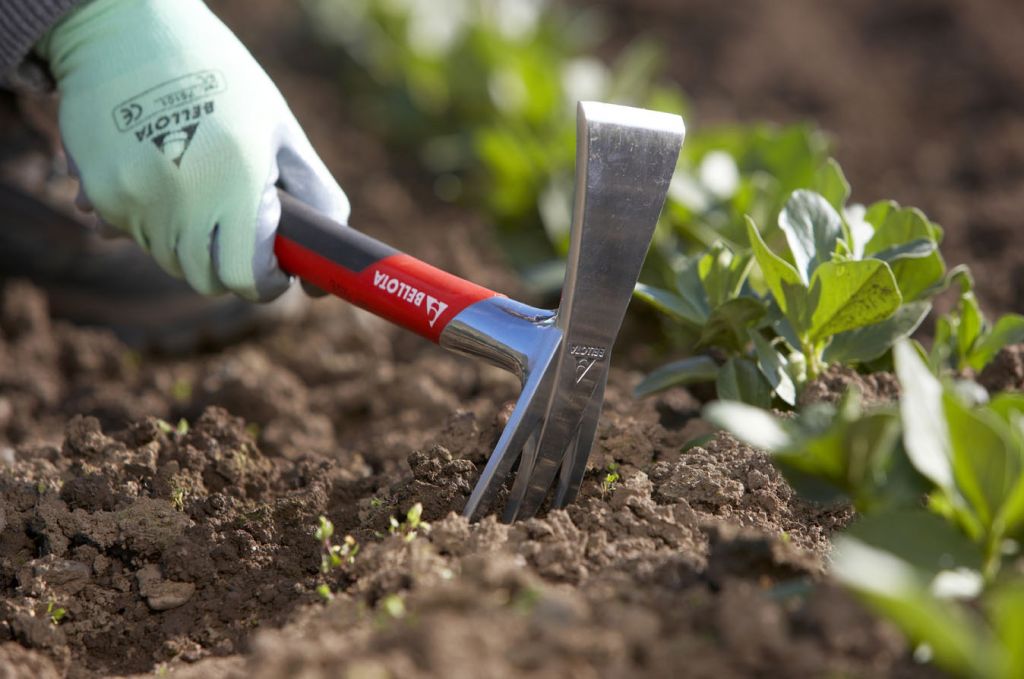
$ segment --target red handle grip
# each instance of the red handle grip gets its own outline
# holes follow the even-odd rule
[[[404,254],[347,226],[336,223],[281,191],[282,215],[275,244],[275,253],[282,270],[435,342],[452,319],[470,305],[499,294]]]

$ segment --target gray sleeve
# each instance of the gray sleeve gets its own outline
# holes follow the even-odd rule
[[[0,0],[0,82],[17,82],[18,70],[29,54],[34,44],[65,14],[82,0]]]

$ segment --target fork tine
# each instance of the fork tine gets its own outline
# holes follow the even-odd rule
[[[518,498],[525,496],[536,463],[543,426],[540,422],[532,433],[523,449],[516,475],[503,515],[503,521],[508,522],[513,521],[519,504]]]
[[[604,393],[607,377],[605,377],[596,390],[583,416],[579,431],[570,448],[569,453],[563,461],[560,473],[559,483],[553,505],[556,508],[563,508],[575,500],[584,477],[604,400]]]
[[[551,367],[554,363],[550,356],[528,376],[522,392],[497,444],[471,494],[462,514],[471,521],[477,518],[482,510],[490,506],[531,437],[536,440],[536,432],[540,427],[548,399],[546,396],[552,388],[554,371]]]
[[[577,380],[577,363],[563,354],[559,364],[558,376],[543,423],[536,461],[532,467],[519,470],[516,483],[505,510],[504,520],[510,522],[518,518],[530,518],[536,514],[548,493],[559,469],[565,459],[570,445],[580,430],[583,414],[594,396],[601,378],[597,376],[590,390],[584,391]]]

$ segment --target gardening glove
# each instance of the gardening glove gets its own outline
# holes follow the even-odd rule
[[[272,249],[281,209],[275,186],[278,181],[301,201],[344,224],[351,208],[345,195],[313,149],[279,91],[239,40],[198,0],[90,0],[55,26],[41,41],[36,50],[48,61],[61,93],[60,128],[69,158],[79,173],[85,198],[102,220],[129,234],[171,274],[185,278],[197,291],[208,294],[229,290],[251,300],[269,301],[288,289],[289,279],[279,268]]]

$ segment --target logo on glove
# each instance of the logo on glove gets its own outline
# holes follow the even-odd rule
[[[191,142],[200,123],[198,123],[186,126],[179,130],[158,135],[152,138],[152,140],[159,150],[178,167],[180,167],[181,161]]]
[[[215,113],[215,102],[209,99],[227,89],[224,79],[220,72],[208,71],[188,75],[162,84],[120,104],[113,111],[114,123],[120,132],[133,132],[139,142],[151,140],[159,151],[179,168],[185,153],[193,140],[199,126],[199,119]]]

